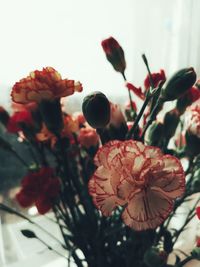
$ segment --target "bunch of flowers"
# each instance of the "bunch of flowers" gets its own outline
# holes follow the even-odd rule
[[[146,56],[142,56],[148,72],[142,87],[137,87],[127,80],[125,75],[126,63],[123,49],[114,38],[110,37],[102,42],[102,46],[108,60],[117,72],[121,73],[128,91],[129,102],[122,111],[119,105],[110,102],[102,92],[94,92],[84,98],[82,107],[83,113],[67,114],[60,103],[62,98],[82,91],[82,84],[73,80],[63,79],[57,71],[50,67],[35,71],[15,84],[12,89],[11,95],[14,113],[10,115],[2,108],[0,112],[0,121],[6,131],[15,135],[17,140],[28,145],[32,156],[31,165],[19,154],[5,138],[0,137],[0,146],[14,155],[27,169],[27,174],[22,180],[20,189],[15,198],[21,206],[26,208],[35,205],[41,215],[52,210],[63,237],[64,246],[69,252],[69,265],[71,256],[78,267],[88,266],[93,267],[120,266],[154,267],[183,266],[192,259],[200,260],[200,245],[198,240],[187,256],[178,255],[169,263],[170,254],[175,254],[175,245],[181,234],[193,218],[200,219],[200,213],[198,205],[199,199],[189,209],[180,228],[176,229],[171,223],[179,207],[189,200],[193,194],[200,192],[200,96],[199,83],[196,79],[196,74],[193,68],[181,69],[168,79],[163,69],[157,73],[151,73]],[[0,208],[34,223],[31,219],[2,203]],[[21,232],[29,238],[36,238],[35,234],[27,229]],[[165,103],[173,100],[174,107],[166,113]],[[79,257],[78,250],[82,251],[84,258]]]

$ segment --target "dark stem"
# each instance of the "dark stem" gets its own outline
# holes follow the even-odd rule
[[[14,149],[13,147],[11,151],[13,154],[23,165],[29,169],[29,166],[24,160]]]
[[[149,66],[148,61],[145,55],[146,54],[142,54],[142,58],[144,62],[147,69],[149,75],[149,79],[151,87],[152,88],[154,88],[154,85],[152,76]]]
[[[127,134],[126,139],[132,138],[131,137],[134,133],[137,128],[139,122],[143,114],[145,109],[149,102],[150,98],[151,97],[146,97],[146,98],[140,111],[136,118],[135,122],[134,123],[134,124],[130,130]]]
[[[58,255],[66,259],[68,259],[66,257],[54,249],[50,246],[44,241],[38,237],[36,235],[36,239],[37,239],[43,244],[50,250],[52,251]]]
[[[129,97],[130,104],[132,113],[134,114],[134,110],[132,104],[132,98],[130,90],[127,88]],[[121,73],[125,82],[127,81],[126,77],[124,72]]]
[[[178,263],[177,267],[181,267],[185,265],[187,263],[193,259],[193,258],[194,257],[190,256],[184,259],[184,260],[179,263]]]
[[[30,223],[34,225],[41,230],[51,237],[53,239],[56,241],[63,247],[64,245],[63,243],[49,232],[44,228],[37,223],[32,220],[26,216],[15,210],[1,203],[0,204],[0,209],[11,214],[13,214],[21,218],[26,220]]]
[[[158,109],[160,105],[162,102],[161,98],[160,100],[159,98],[158,101],[156,105],[154,107],[150,115],[149,119],[146,124],[143,131],[141,136],[141,140],[143,140],[146,132],[149,127],[151,124],[155,119],[158,112]]]

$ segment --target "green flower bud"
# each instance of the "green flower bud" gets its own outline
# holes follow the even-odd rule
[[[98,128],[103,128],[109,123],[110,119],[110,104],[107,98],[103,93],[99,92],[94,92],[84,98],[82,106],[82,110],[85,117],[90,126],[97,129]]]
[[[157,146],[161,147],[163,142],[164,126],[163,124],[158,122],[154,121],[150,126],[145,136],[145,140],[147,144],[153,146]]]
[[[179,116],[179,112],[175,109],[174,109],[170,111],[165,114],[164,121],[164,133],[167,139],[169,139],[174,136],[176,129],[178,125],[180,119]]]
[[[195,171],[194,176],[192,180],[191,188],[193,193],[195,193],[200,192],[200,169],[199,169]]]
[[[192,67],[190,68],[185,68],[178,71],[168,80],[166,84],[163,88],[161,92],[161,97],[163,100],[164,101],[169,101],[177,99],[182,95],[189,89],[193,86],[196,80],[196,73]]]
[[[149,249],[145,252],[144,256],[144,260],[143,258],[145,264],[149,267],[160,267],[164,265],[165,261],[161,256],[160,258],[160,252],[158,248],[154,247],[153,247]]]
[[[191,253],[192,257],[197,260],[200,260],[200,247],[197,247],[193,249]]]
[[[186,140],[186,153],[190,158],[190,156],[194,157],[192,156],[197,156],[200,152],[200,138],[199,138],[196,136],[187,131],[185,136]]]

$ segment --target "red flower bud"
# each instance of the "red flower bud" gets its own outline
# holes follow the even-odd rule
[[[126,66],[126,64],[123,50],[117,41],[112,37],[109,38],[104,40],[103,40],[101,44],[104,51],[106,55],[108,61],[111,63],[115,70],[119,72],[124,73]]]

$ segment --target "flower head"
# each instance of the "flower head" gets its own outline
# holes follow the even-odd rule
[[[153,229],[162,223],[172,210],[174,200],[182,195],[185,189],[185,177],[183,169],[178,159],[170,155],[163,155],[160,149],[150,146],[146,146],[140,142],[130,140],[126,141],[115,141],[109,142],[99,149],[95,157],[95,162],[98,167],[89,182],[89,191],[97,208],[101,210],[102,214],[106,216],[110,216],[114,209],[118,206],[125,206],[122,217],[125,224],[136,230],[140,230]]]
[[[128,83],[127,81],[126,86],[128,89],[129,90],[131,91],[137,96],[141,99],[144,100],[145,98],[145,96],[143,92],[142,91],[141,87],[137,87],[135,86],[131,83]]]
[[[8,132],[12,133],[16,133],[20,131],[21,129],[21,125],[24,124],[27,126],[33,126],[34,123],[33,120],[31,113],[27,110],[22,110],[24,111],[16,112],[9,118],[7,125],[7,128]]]
[[[66,96],[72,95],[75,91],[82,92],[82,85],[78,82],[73,81],[75,80],[62,79],[60,74],[56,70],[51,67],[47,67],[40,71],[36,70],[30,73],[30,75],[22,79],[13,86],[11,94],[12,100],[17,103],[26,104],[32,102],[40,103],[43,100],[50,100],[50,101]]]
[[[85,128],[81,128],[80,131],[78,138],[79,141],[81,145],[87,148],[89,148],[93,146],[94,147],[98,146],[99,138],[96,132],[93,128],[87,127]]]
[[[112,65],[116,71],[123,73],[124,73],[126,67],[126,63],[124,55],[124,52],[122,48],[117,41],[112,37],[106,38],[108,39],[103,40],[101,44],[104,51],[106,55],[107,59]]]
[[[16,196],[16,198],[19,203],[22,207],[28,207],[34,204],[35,204],[40,214],[44,214],[50,210],[53,204],[53,199],[57,197],[59,193],[60,189],[60,182],[59,178],[55,177],[54,178],[54,173],[53,169],[46,167],[44,167],[39,170],[38,171],[29,173],[28,175],[23,178],[22,183],[21,182],[22,187],[20,191]]]
[[[185,122],[186,130],[191,134],[199,138],[200,138],[200,99],[196,100],[191,106],[188,107],[185,113]]]

